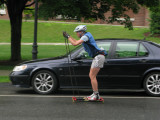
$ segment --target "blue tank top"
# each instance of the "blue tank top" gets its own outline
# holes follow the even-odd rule
[[[89,56],[93,58],[94,57],[100,52],[98,51],[103,51],[99,48],[98,47],[91,33],[89,32],[85,33],[84,35],[88,37],[90,39],[87,41],[82,43],[83,46],[86,52],[88,52]],[[108,55],[107,54],[106,50],[104,55]]]

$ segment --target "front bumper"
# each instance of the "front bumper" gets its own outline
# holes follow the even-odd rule
[[[15,72],[12,72],[12,74],[11,72],[9,76],[11,81],[13,85],[20,87],[27,87],[27,88],[31,86],[31,84],[29,78],[30,78],[29,75],[20,75]]]

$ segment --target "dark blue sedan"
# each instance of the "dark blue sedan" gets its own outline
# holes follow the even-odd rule
[[[158,44],[146,41],[139,40],[121,39],[102,39],[96,41],[99,48],[104,49],[108,51],[108,55],[105,61],[104,68],[99,72],[98,76],[99,89],[144,89],[149,95],[154,96],[160,96],[160,47]],[[91,64],[92,60],[84,50],[81,45],[71,52],[71,57],[68,55],[61,57],[46,59],[35,60],[22,63],[16,66],[10,75],[10,79],[13,85],[24,87],[32,87],[37,93],[42,94],[47,94],[54,93],[57,89],[72,88],[91,88],[91,85],[89,77],[89,71]]]

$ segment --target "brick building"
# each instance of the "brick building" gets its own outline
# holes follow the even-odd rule
[[[133,26],[149,26],[149,20],[148,22],[149,16],[149,10],[147,8],[143,7],[141,7],[138,14],[134,14],[131,10],[126,13],[130,16],[130,18],[133,24]],[[111,12],[107,12],[105,15],[106,17],[111,16]],[[100,20],[96,22],[102,23],[106,23]],[[122,18],[118,18],[122,20],[124,19]],[[117,25],[119,23],[113,23]]]
[[[149,26],[149,21],[148,23],[149,15],[149,10],[147,8],[143,7],[141,7],[138,14],[134,14],[132,11],[128,11],[127,14],[129,15],[134,26]],[[0,9],[0,19],[9,19],[8,13],[6,9]],[[93,23],[101,24],[105,24],[107,23],[102,20],[98,20]],[[111,12],[108,12],[104,15],[107,17],[111,15]],[[119,25],[119,24],[115,22],[116,23],[112,23],[115,25]],[[118,18],[122,20],[124,19],[122,18]]]

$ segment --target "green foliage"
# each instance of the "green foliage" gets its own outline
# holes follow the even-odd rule
[[[4,4],[5,3],[4,0],[0,0],[0,6]]]
[[[0,4],[0,9],[4,9],[5,8],[4,4]]]
[[[136,0],[138,4],[143,5],[149,8],[154,7],[159,5],[160,0]]]
[[[63,17],[69,19],[74,18],[76,17],[79,21],[80,19],[80,18],[84,16],[88,18],[89,18],[89,15],[91,11],[89,1],[85,0],[68,0],[70,1],[66,0],[42,0],[43,3],[40,5],[39,12],[39,17],[42,17],[46,19],[54,17],[58,15],[62,15]]]
[[[62,15],[64,19],[65,18],[70,19],[76,18],[77,20],[81,20],[81,18],[87,19],[90,21],[100,19],[107,21],[108,23],[119,22],[120,24],[124,24],[126,28],[132,29],[132,23],[130,20],[130,16],[126,14],[126,11],[131,10],[134,12],[132,13],[138,13],[139,9],[139,4],[142,5],[144,5],[148,7],[156,6],[159,1],[160,0],[42,0],[42,4],[40,6],[39,12],[39,16],[45,19],[47,19],[55,17],[58,15]],[[110,10],[112,15],[107,18],[105,18],[104,13],[108,12]],[[126,19],[124,21],[117,19],[118,18],[122,18]]]
[[[156,7],[151,8],[151,12],[150,17],[151,18],[150,23],[150,29],[151,35],[158,34],[160,34],[160,6]]]
[[[34,8],[32,7],[26,7],[24,10],[24,14],[27,15],[25,14],[30,14],[34,15]]]
[[[25,16],[25,19],[29,19],[29,18],[34,16],[35,11],[33,7],[26,7],[23,12]]]

